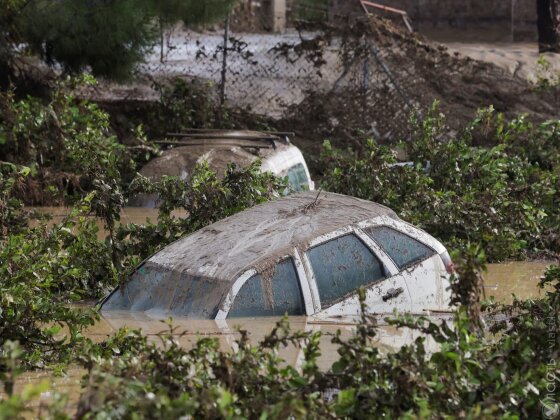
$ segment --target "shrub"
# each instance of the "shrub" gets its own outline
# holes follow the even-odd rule
[[[512,306],[487,307],[483,315],[499,334],[481,333],[480,324],[473,329],[473,315],[467,308],[480,302],[468,290],[455,295],[456,300],[466,302],[455,311],[452,321],[434,320],[423,317],[399,316],[386,320],[393,326],[423,332],[414,342],[384,356],[375,346],[376,318],[363,313],[354,337],[345,342],[338,334],[332,340],[338,347],[339,357],[328,371],[321,371],[317,366],[320,332],[292,332],[284,318],[262,342],[254,346],[249,344],[248,333],[242,331],[233,351],[220,351],[217,339],[201,339],[189,350],[180,347],[174,337],[181,333],[172,328],[159,336],[160,342],[149,341],[138,332],[123,330],[102,345],[90,347],[81,360],[89,370],[77,417],[151,418],[155,416],[172,417],[184,416],[221,418],[368,417],[444,418],[457,416],[466,418],[525,417],[540,415],[549,380],[559,381],[548,374],[550,361],[558,357],[558,351],[548,337],[560,333],[558,318],[558,266],[548,270],[545,282],[552,289],[545,298],[537,301],[515,302]],[[459,267],[462,274],[474,278],[480,277],[483,261],[472,246],[462,260],[466,264]],[[288,345],[297,345],[304,353],[300,369],[287,365],[278,356],[279,350]],[[427,340],[434,340],[439,348],[428,351]],[[509,322],[493,322],[504,314],[508,314]]]
[[[224,217],[277,196],[286,188],[286,184],[270,174],[261,174],[258,162],[246,168],[229,167],[224,177],[220,178],[205,165],[197,167],[190,182],[168,177],[156,185],[144,178],[135,182],[131,191],[157,192],[163,197],[157,224],[135,225],[118,225],[120,212],[125,203],[124,195],[115,181],[109,183],[98,179],[93,185],[93,191],[80,201],[63,221],[50,227],[43,223],[35,228],[28,227],[21,211],[21,203],[12,196],[13,186],[30,171],[10,165],[11,176],[2,172],[0,195],[2,230],[0,241],[0,346],[9,341],[19,341],[25,352],[26,362],[33,364],[66,359],[82,341],[81,330],[95,322],[96,316],[92,310],[81,311],[70,308],[67,303],[103,296],[117,284],[119,278],[126,279],[129,272],[143,259],[182,236]],[[93,216],[102,217],[110,233],[106,241],[99,240],[96,220]],[[173,217],[171,212],[177,208],[186,210],[187,214],[184,218]],[[68,338],[58,338],[62,326]]]
[[[535,128],[522,118],[505,124],[501,116],[494,116],[491,110],[482,112],[461,136],[443,138],[441,131],[443,120],[436,108],[420,123],[416,122],[416,135],[406,146],[412,166],[397,166],[394,152],[388,146],[381,146],[371,139],[360,152],[338,150],[325,143],[322,158],[324,170],[323,187],[328,190],[355,196],[384,204],[394,209],[406,220],[425,229],[451,247],[462,247],[468,242],[480,243],[491,261],[519,257],[524,253],[541,250],[560,251],[560,246],[554,235],[560,225],[560,189],[558,185],[558,164],[560,157],[558,150],[558,124],[550,121]],[[486,146],[476,146],[483,136]]]

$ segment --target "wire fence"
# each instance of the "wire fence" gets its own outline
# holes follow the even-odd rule
[[[367,16],[359,1],[351,2],[340,1],[341,9],[320,9],[310,0],[292,0],[285,14],[280,34],[266,31],[273,23],[269,19],[263,23],[261,13],[255,13],[251,22],[232,15],[228,21],[214,29],[199,32],[176,30],[169,33],[160,51],[155,51],[144,69],[146,73],[166,79],[178,77],[196,80],[208,85],[218,101],[228,106],[245,108],[254,113],[281,120],[300,119],[301,124],[331,124],[323,132],[330,133],[357,128],[379,139],[406,139],[411,114],[415,109],[420,115],[437,99],[443,102],[452,100],[456,95],[471,95],[474,109],[478,103],[492,103],[468,80],[503,80],[503,75],[496,70],[475,62],[458,58],[411,35],[406,23],[397,15],[392,24],[375,16]],[[508,79],[504,89],[518,89],[518,81]],[[348,3],[358,7],[348,10],[342,10]],[[306,6],[298,9],[298,1]]]
[[[125,87],[110,85],[88,93],[88,97],[104,102],[123,101],[151,103],[163,98],[170,81],[177,78],[205,85],[201,92],[229,107],[247,109],[252,113],[278,120],[272,124],[287,130],[296,130],[316,139],[363,139],[373,137],[379,140],[397,141],[412,138],[410,119],[412,112],[422,117],[436,99],[442,108],[452,110],[455,119],[446,119],[451,127],[460,127],[470,119],[479,107],[495,104],[498,110],[509,110],[523,94],[523,105],[541,112],[541,102],[525,94],[528,88],[526,80],[505,73],[500,68],[461,56],[411,33],[401,15],[393,13],[392,24],[377,14],[368,17],[360,1],[330,0],[328,9],[317,7],[319,0],[285,0],[286,9],[283,15],[262,11],[266,0],[242,0],[241,15],[237,10],[225,23],[198,31],[175,28],[167,32],[161,45],[157,46],[139,70],[138,82]],[[413,19],[409,23],[414,28],[418,23]]]
[[[162,52],[154,52],[145,70],[154,75],[188,77],[207,82],[215,88],[218,100],[229,106],[248,108],[253,112],[275,118],[281,118],[287,110],[303,102],[312,94],[337,94],[350,91],[369,98],[366,105],[370,108],[381,99],[379,94],[389,95],[399,102],[399,108],[405,109],[411,105],[408,94],[394,75],[390,64],[385,61],[386,52],[371,37],[358,40],[363,34],[350,34],[348,20],[337,21],[338,13],[310,6],[308,1],[298,10],[296,1],[291,1],[286,27],[280,33],[244,32],[228,18],[223,26],[218,31],[191,32],[175,31],[168,34]],[[355,12],[365,22],[367,17],[359,7]],[[296,19],[297,16],[312,17],[313,20]]]

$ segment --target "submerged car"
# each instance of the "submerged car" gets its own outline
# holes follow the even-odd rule
[[[234,163],[244,168],[257,159],[262,159],[261,170],[265,172],[270,172],[281,177],[287,177],[289,185],[293,191],[314,190],[314,184],[312,180],[305,160],[300,150],[289,141],[290,133],[246,131],[211,130],[196,130],[183,133],[172,133],[168,135],[177,139],[159,142],[164,145],[173,147],[164,151],[161,156],[151,160],[140,170],[140,174],[155,181],[159,181],[164,176],[174,176],[184,179],[189,179],[197,163],[206,161],[211,169],[219,175],[223,174],[230,163]],[[135,197],[129,202],[129,206],[153,208],[157,206],[158,196],[147,194],[142,194]]]
[[[450,301],[449,276],[452,266],[448,253],[441,243],[425,232],[401,220],[391,209],[368,201],[332,193],[303,192],[262,204],[210,225],[169,245],[139,266],[128,282],[114,290],[102,304],[102,311],[120,310],[147,311],[153,315],[171,315],[202,319],[221,319],[243,317],[295,315],[313,316],[320,319],[360,315],[358,290],[365,287],[367,308],[370,313],[391,313],[395,308],[401,312],[422,313],[432,310],[448,310]]]

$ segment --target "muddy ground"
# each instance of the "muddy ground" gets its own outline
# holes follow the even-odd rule
[[[336,143],[358,146],[367,137],[374,137],[387,143],[408,139],[410,105],[419,106],[424,113],[434,100],[440,101],[440,111],[446,114],[449,131],[454,132],[459,131],[471,121],[479,108],[493,105],[496,111],[504,113],[508,119],[526,113],[533,122],[560,118],[558,92],[545,92],[537,90],[523,72],[509,70],[508,60],[517,59],[516,55],[502,56],[500,62],[491,54],[486,55],[480,52],[486,47],[480,44],[477,60],[463,54],[476,55],[465,47],[459,48],[455,43],[454,50],[421,36],[411,35],[381,20],[374,28],[373,37],[384,53],[384,60],[393,73],[394,78],[408,98],[408,104],[390,87],[384,86],[378,90],[374,89],[364,97],[343,90],[329,95],[314,94],[310,96],[301,104],[292,108],[283,122],[282,128],[286,129],[291,125],[304,133],[303,137],[314,138],[330,138]],[[313,142],[305,145],[316,151],[317,144]],[[501,46],[493,46],[489,52],[498,52]],[[559,66],[560,58],[552,57],[555,66]]]

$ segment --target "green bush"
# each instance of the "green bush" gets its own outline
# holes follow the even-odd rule
[[[39,183],[39,188],[43,194],[50,187],[55,190],[55,196],[73,195],[79,198],[87,193],[92,182],[97,179],[121,179],[121,173],[132,173],[135,168],[132,158],[137,156],[130,153],[111,132],[108,115],[91,102],[76,99],[73,91],[78,85],[96,83],[91,79],[86,77],[84,81],[68,79],[53,90],[52,97],[46,102],[34,97],[16,99],[12,92],[0,93],[0,160],[31,167],[31,175],[28,179]],[[137,133],[139,142],[144,141],[141,131]],[[33,194],[28,191],[23,197],[29,199]]]
[[[24,210],[22,201],[18,199],[14,196],[14,192],[30,172],[29,168],[23,168],[10,163],[0,162],[0,237],[12,233],[16,233],[26,228],[28,221],[27,216]]]
[[[395,154],[388,146],[381,146],[371,139],[360,152],[338,150],[325,143],[322,159],[324,169],[322,186],[327,190],[351,195],[378,202],[392,208],[406,220],[425,229],[452,248],[463,247],[468,242],[481,243],[491,261],[517,258],[528,252],[547,250],[560,252],[560,242],[555,234],[560,227],[560,199],[559,176],[560,148],[559,123],[547,122],[535,127],[522,118],[506,124],[501,116],[489,110],[482,112],[463,134],[450,138],[444,138],[441,129],[445,123],[435,108],[421,123],[414,121],[416,129],[415,137],[405,145],[413,166],[396,166]]]
[[[387,319],[396,328],[410,328],[423,333],[415,342],[387,355],[382,355],[374,344],[377,331],[375,318],[363,314],[354,337],[346,341],[335,335],[333,342],[338,345],[339,357],[328,371],[318,369],[320,332],[292,332],[285,318],[262,342],[254,346],[249,344],[247,332],[242,332],[235,351],[220,351],[217,339],[202,339],[190,350],[180,347],[172,335],[181,333],[173,329],[160,335],[160,342],[150,341],[139,333],[123,330],[102,345],[89,347],[80,360],[89,370],[77,417],[94,418],[210,417],[215,418],[367,418],[373,416],[392,418],[442,418],[459,416],[465,418],[522,418],[540,415],[550,380],[557,387],[560,383],[557,377],[549,375],[550,361],[558,358],[558,346],[551,345],[550,336],[558,337],[560,326],[558,321],[560,272],[557,266],[548,271],[544,284],[551,289],[543,300],[516,302],[510,306],[487,306],[482,314],[493,326],[494,335],[482,330],[483,324],[469,308],[480,303],[470,290],[455,291],[455,300],[462,303],[451,322],[405,316]],[[484,261],[474,246],[459,260],[465,263],[458,268],[463,276],[479,278]],[[304,356],[299,370],[286,364],[279,356],[279,350],[288,345],[295,345],[302,349]],[[439,349],[427,351],[426,340],[435,340]],[[509,323],[501,322],[504,314],[508,314]]]

